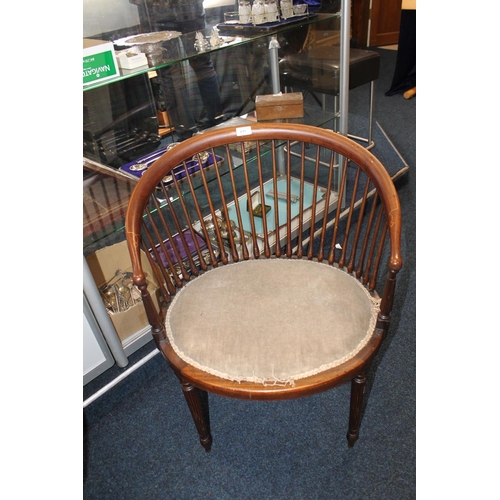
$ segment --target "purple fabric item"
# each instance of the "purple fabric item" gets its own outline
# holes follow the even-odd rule
[[[181,260],[184,260],[188,257],[181,240],[181,236],[178,234],[172,238]],[[197,250],[191,232],[185,229],[183,232],[185,241],[192,256],[195,251]],[[164,243],[168,256],[175,265],[178,261],[170,240],[166,240]],[[168,261],[161,247],[158,245],[156,248],[164,268],[168,266]],[[197,233],[195,233],[198,244],[201,250],[202,249],[206,248],[205,240]],[[151,252],[152,257],[156,262],[156,257],[154,252]]]
[[[147,170],[162,154],[166,152],[166,148],[162,148],[154,153],[121,166],[118,170],[134,176],[140,178]],[[193,174],[200,170],[199,162],[195,160],[191,160],[186,162],[188,173]],[[186,177],[186,172],[182,164],[177,166],[172,171],[178,181]],[[212,166],[215,164],[213,155],[209,152],[207,161],[202,165],[205,169]],[[135,164],[148,164],[145,169],[137,171],[131,169]],[[216,161],[219,162],[223,159],[216,155]],[[172,184],[173,180],[163,183],[166,185]]]

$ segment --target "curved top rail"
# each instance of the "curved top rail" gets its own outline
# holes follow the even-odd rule
[[[398,195],[390,175],[380,161],[369,151],[352,140],[335,132],[308,125],[287,123],[257,123],[250,126],[222,128],[194,136],[166,152],[150,167],[139,181],[132,194],[126,216],[126,232],[129,237],[129,243],[134,269],[140,261],[139,238],[142,217],[150,195],[162,181],[163,177],[186,159],[204,150],[246,141],[271,140],[279,140],[302,141],[330,149],[357,164],[370,178],[376,188],[387,210],[389,231],[392,244],[389,266],[395,270],[399,270],[403,264],[400,252],[401,210]]]

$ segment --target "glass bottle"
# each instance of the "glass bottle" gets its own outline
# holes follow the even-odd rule
[[[254,25],[264,24],[265,20],[265,9],[264,0],[255,0],[252,6],[252,21]]]
[[[249,0],[239,0],[239,10],[238,8],[239,16],[239,23],[242,24],[248,24],[251,22],[251,18],[252,10]]]
[[[293,17],[294,13],[293,12],[293,1],[291,0],[281,0],[281,11],[283,19],[287,19],[291,17]]]
[[[279,14],[277,0],[265,0],[265,15],[266,19],[265,22],[274,22],[279,21]]]

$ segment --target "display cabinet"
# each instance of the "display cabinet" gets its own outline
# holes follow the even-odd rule
[[[100,317],[106,325],[99,325],[119,366],[126,365],[128,356],[152,338],[147,323],[136,331],[125,333],[116,331],[116,325],[109,321],[104,299],[97,301],[103,283],[113,277],[96,276],[86,265],[99,251],[114,246],[119,252],[125,239],[124,220],[129,197],[144,165],[148,166],[165,149],[194,133],[202,133],[209,128],[249,123],[256,119],[254,113],[256,96],[274,94],[288,90],[281,87],[279,65],[280,57],[290,51],[296,52],[319,38],[329,38],[340,47],[340,74],[338,106],[327,106],[310,95],[304,96],[304,122],[323,127],[333,128],[347,135],[348,97],[348,79],[344,68],[349,56],[350,3],[346,0],[333,0],[320,3],[310,0],[306,13],[263,24],[242,23],[231,18],[231,12],[238,11],[238,2],[225,0],[204,1],[205,13],[204,26],[176,21],[172,24],[156,22],[160,6],[166,3],[178,6],[182,17],[182,6],[191,0],[160,0],[100,1],[84,0],[84,38],[113,42],[119,66],[116,75],[101,81],[97,78],[83,86],[84,123],[83,128],[83,226],[84,290],[98,324]],[[218,97],[210,93],[210,79],[216,74]],[[206,166],[195,162],[193,166],[193,180],[197,182],[196,170]],[[240,166],[236,155],[230,168],[237,170]],[[184,195],[180,192],[172,195],[171,202]],[[118,266],[115,274],[126,273],[122,266]],[[219,112],[214,116],[214,102]]]

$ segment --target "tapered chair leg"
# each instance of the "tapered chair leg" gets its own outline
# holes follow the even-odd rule
[[[359,430],[361,418],[361,413],[363,400],[366,384],[366,373],[361,373],[354,378],[351,383],[350,417],[349,418],[349,427],[347,435],[349,449],[353,447],[359,436]]]
[[[188,382],[182,380],[181,386],[196,427],[200,437],[200,442],[207,452],[211,451],[212,439],[210,431],[208,408],[208,404],[204,406],[202,400],[202,395],[207,397],[207,393],[195,387]]]

